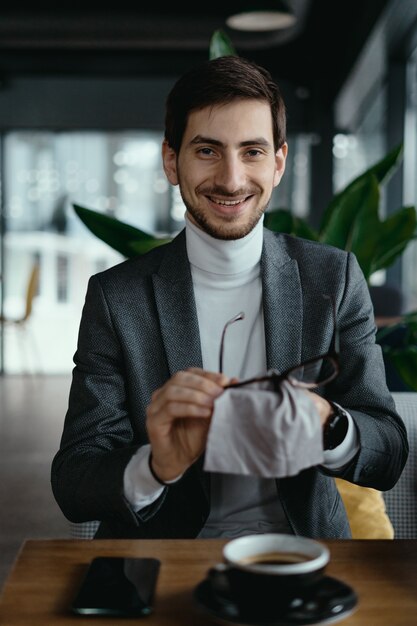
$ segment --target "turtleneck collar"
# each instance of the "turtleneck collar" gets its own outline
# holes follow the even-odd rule
[[[263,242],[263,216],[252,231],[245,237],[235,240],[222,240],[214,238],[193,224],[186,214],[185,219],[187,253],[191,265],[199,269],[213,274],[230,275],[250,270],[260,262]]]

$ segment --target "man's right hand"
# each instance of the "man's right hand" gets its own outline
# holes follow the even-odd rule
[[[213,410],[215,399],[223,392],[224,386],[230,382],[229,378],[223,374],[205,371],[199,368],[192,368],[176,373],[160,388],[153,393],[151,401],[147,409],[147,429],[152,451],[152,469],[163,482],[173,480],[185,472],[188,468],[204,451]]]

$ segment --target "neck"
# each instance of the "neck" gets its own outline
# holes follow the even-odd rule
[[[263,217],[250,233],[241,239],[233,240],[224,240],[216,239],[192,223],[186,214],[185,218],[187,251],[190,264],[204,271],[219,274],[236,274],[247,271],[259,263],[262,251],[263,237]]]

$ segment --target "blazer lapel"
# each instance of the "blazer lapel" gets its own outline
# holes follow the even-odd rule
[[[171,375],[178,371],[191,367],[202,367],[201,347],[196,306],[195,301],[190,267],[186,251],[185,230],[183,230],[174,240],[171,244],[157,274],[153,275],[153,282],[156,304],[158,312],[162,338],[166,353],[169,371]],[[194,466],[207,503],[210,502],[210,478],[208,473],[203,471],[204,457],[204,452],[197,461]],[[209,505],[207,504],[207,515]]]
[[[170,374],[191,367],[202,367],[202,359],[197,314],[192,283],[191,273],[186,251],[185,236],[184,229],[168,247],[165,257],[158,272],[152,278],[156,303],[163,342],[166,353]]]
[[[302,291],[297,262],[289,256],[285,250],[283,239],[264,228],[264,242],[261,263],[262,271],[263,299],[267,361],[268,370],[272,368],[281,372],[301,362],[301,347],[303,314],[302,313]]]

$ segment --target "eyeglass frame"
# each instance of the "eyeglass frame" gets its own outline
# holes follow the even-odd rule
[[[322,294],[323,298],[329,299],[332,306],[334,329],[330,348],[326,353],[304,361],[298,365],[290,368],[281,373],[272,372],[264,375],[252,377],[243,381],[239,381],[227,384],[224,388],[236,388],[258,382],[272,381],[275,389],[278,389],[279,384],[284,380],[288,380],[293,386],[297,386],[306,389],[312,389],[326,385],[337,377],[340,371],[340,362],[339,358],[340,352],[340,339],[336,316],[336,307],[333,297],[326,294]],[[310,364],[320,361],[322,359],[328,359],[332,362],[334,369],[333,374],[323,381],[311,383],[291,379],[291,373]],[[244,319],[245,313],[241,312],[226,322],[222,332],[220,345],[219,362],[219,372],[222,373],[223,368],[224,348],[225,336],[228,326],[237,321]]]

